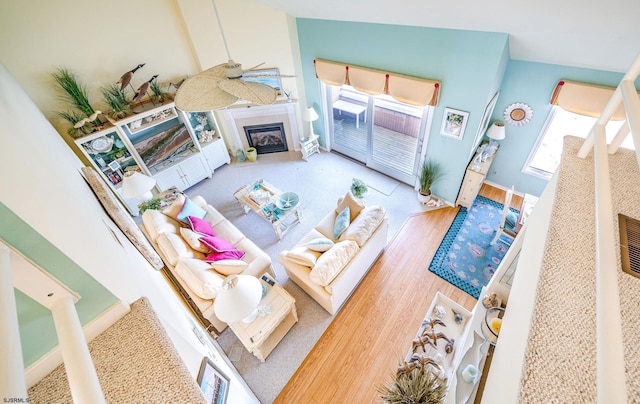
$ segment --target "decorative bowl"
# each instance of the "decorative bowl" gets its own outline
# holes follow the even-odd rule
[[[104,153],[110,151],[114,142],[113,139],[107,136],[103,136],[93,140],[91,143],[91,146],[94,151],[100,153]]]
[[[498,338],[502,321],[503,314],[505,309],[501,307],[491,307],[487,309],[485,314],[484,325],[482,328],[483,333],[489,342],[494,346]]]
[[[294,207],[298,204],[299,200],[298,195],[292,192],[286,192],[279,196],[276,202],[276,206],[282,210],[286,210],[290,209]]]

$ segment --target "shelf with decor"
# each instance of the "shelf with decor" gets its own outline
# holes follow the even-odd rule
[[[127,137],[142,164],[141,168],[144,173],[155,178],[159,189],[175,187],[182,191],[211,176],[214,170],[230,160],[224,142],[217,132],[217,126],[212,112],[187,113],[176,109],[174,103],[170,102],[116,122],[116,124]]]
[[[193,136],[197,141],[196,143],[202,152],[212,174],[218,168],[225,164],[230,164],[230,156],[226,146],[220,134],[218,124],[212,111],[200,112],[186,112],[178,110],[185,122],[188,122],[188,127],[191,131]]]
[[[485,381],[490,368],[493,351],[500,343],[500,329],[502,322],[502,316],[508,309],[508,303],[512,280],[516,269],[520,251],[527,227],[523,227],[514,240],[506,253],[488,284],[482,289],[479,299],[472,311],[467,326],[457,342],[457,349],[465,355],[453,363],[454,369],[449,380],[449,387],[447,395],[444,400],[445,404],[478,401],[475,397],[482,397]],[[477,374],[471,378],[469,374],[469,369],[474,370]],[[473,368],[468,368],[471,364]]]
[[[133,134],[150,129],[171,119],[177,118],[178,114],[174,104],[171,102],[144,111],[116,122],[116,125],[121,126],[125,126],[130,133]]]
[[[132,216],[139,214],[137,201],[122,197],[120,192],[125,172],[134,170],[155,178],[158,190],[174,187],[182,191],[211,176],[215,169],[231,161],[226,146],[217,129],[215,118],[212,112],[188,113],[178,110],[172,102],[151,108],[115,122],[113,127],[76,139],[75,143],[127,207]]]
[[[105,181],[128,209],[131,214],[137,213],[136,202],[122,197],[120,191],[124,174],[128,171],[141,171],[142,164],[137,155],[133,150],[126,137],[117,127],[111,127],[74,140],[76,144],[83,154],[87,157],[94,167],[101,175]]]

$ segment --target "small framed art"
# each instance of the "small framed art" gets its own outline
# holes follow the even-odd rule
[[[464,134],[468,118],[470,113],[446,107],[444,112],[441,129],[441,133],[442,135],[455,138],[459,140],[462,140]]]
[[[229,387],[229,378],[224,375],[213,363],[209,357],[203,357],[197,378],[197,382],[203,393],[208,404],[222,404],[226,403]]]

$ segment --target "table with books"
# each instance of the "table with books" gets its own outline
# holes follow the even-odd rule
[[[264,220],[271,224],[280,240],[288,230],[294,225],[300,222],[300,212],[301,204],[296,194],[289,192],[284,193],[271,184],[261,179],[258,179],[239,188],[233,195],[247,213],[251,210],[253,211]]]

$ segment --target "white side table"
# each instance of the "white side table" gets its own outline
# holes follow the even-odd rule
[[[315,134],[310,135],[312,136],[306,138],[300,139],[302,158],[307,162],[309,156],[315,153],[319,153],[319,149],[318,136]]]
[[[266,272],[260,279],[261,283],[267,286],[268,291],[264,298],[260,301],[260,306],[269,306],[271,312],[265,316],[259,316],[252,322],[247,324],[242,321],[230,324],[230,327],[248,351],[252,353],[263,363],[266,358],[298,320],[295,304],[295,299]]]

